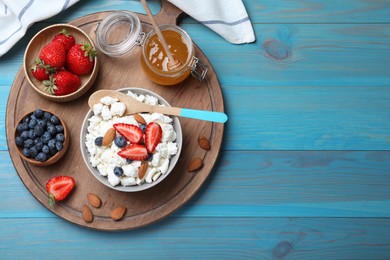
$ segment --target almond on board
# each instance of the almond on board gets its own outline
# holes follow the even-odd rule
[[[188,164],[187,169],[190,173],[191,172],[195,171],[203,167],[203,160],[201,158],[197,157],[195,158]]]
[[[84,205],[82,209],[82,216],[85,222],[90,223],[93,221],[93,215],[91,209],[86,205]]]
[[[113,210],[112,210],[111,214],[111,218],[116,221],[117,221],[121,220],[124,216],[126,212],[127,208],[122,206],[123,207],[119,207]]]
[[[97,195],[92,193],[88,193],[87,195],[87,199],[91,206],[96,207],[94,208],[99,208],[101,205],[101,200]]]
[[[207,151],[211,149],[211,145],[209,140],[204,136],[199,136],[198,138],[198,142],[199,146],[205,150],[207,150]]]

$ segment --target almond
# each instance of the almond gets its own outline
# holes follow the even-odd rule
[[[195,171],[203,167],[203,160],[201,158],[197,157],[195,158],[191,161],[187,167],[187,169],[190,173],[191,172]]]
[[[116,136],[116,130],[114,128],[110,128],[106,133],[103,138],[102,143],[103,146],[107,146],[113,142]]]
[[[139,114],[135,114],[134,117],[134,118],[139,124],[143,124],[146,125],[146,122],[144,118]]]
[[[198,138],[198,142],[199,146],[205,150],[210,150],[211,148],[210,141],[204,136],[199,136]]]
[[[90,205],[94,207],[95,208],[99,208],[101,205],[101,200],[97,195],[92,193],[88,193],[87,196],[87,200],[89,201]]]
[[[91,209],[86,205],[84,205],[82,209],[82,216],[85,222],[89,223],[93,221],[93,215]]]
[[[139,168],[138,172],[138,176],[140,179],[144,179],[142,178],[144,177],[148,167],[148,162],[145,161],[144,160]]]
[[[111,218],[116,221],[120,221],[118,220],[122,219],[126,212],[127,208],[122,206],[123,207],[119,207],[113,210],[112,210],[111,214]]]

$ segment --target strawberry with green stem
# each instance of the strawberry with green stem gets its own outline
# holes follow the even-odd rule
[[[39,58],[44,64],[49,65],[49,66],[57,71],[61,70],[65,63],[66,59],[66,52],[64,47],[63,44],[57,41],[55,41],[49,43],[42,48],[39,54]]]
[[[73,35],[69,34],[65,28],[63,28],[60,32],[60,33],[56,35],[53,39],[53,41],[57,41],[63,44],[64,47],[67,53],[70,50],[73,45],[75,45],[75,39]]]
[[[41,81],[48,80],[51,73],[55,72],[54,71],[49,65],[45,65],[43,61],[41,59],[37,58],[36,60],[35,58],[34,64],[31,68],[31,72],[34,77],[38,80]]]
[[[89,73],[93,70],[95,62],[96,52],[89,43],[85,43],[87,44],[74,44],[68,52],[66,58],[66,63],[65,65],[68,70],[77,75],[84,75]]]
[[[74,92],[79,88],[81,84],[81,80],[80,77],[68,71],[64,70],[60,71],[49,77],[49,80],[44,80],[43,83],[46,87],[46,91],[51,94],[53,94],[59,96],[70,94]]]

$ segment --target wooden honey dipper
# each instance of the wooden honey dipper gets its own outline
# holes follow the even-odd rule
[[[168,63],[168,70],[174,70],[178,68],[182,65],[180,61],[174,58],[172,54],[169,49],[168,45],[160,29],[157,24],[151,11],[148,5],[145,0],[140,0],[144,7],[146,11],[148,17],[149,17],[153,27],[156,32],[161,43],[168,57],[169,62]]]

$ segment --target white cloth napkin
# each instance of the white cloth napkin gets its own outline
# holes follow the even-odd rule
[[[251,22],[247,13],[244,5],[241,0],[167,0],[189,15],[219,34],[225,39],[231,43],[236,44],[249,43],[255,41],[255,37]]]
[[[38,21],[43,20],[55,15],[71,6],[79,0],[0,0],[0,57],[8,51],[17,41],[23,37],[29,27],[34,23]]]

